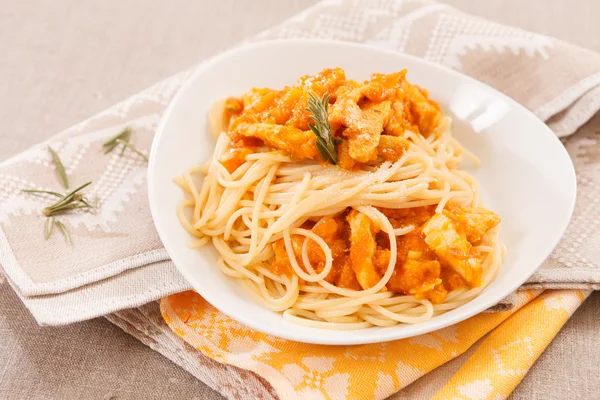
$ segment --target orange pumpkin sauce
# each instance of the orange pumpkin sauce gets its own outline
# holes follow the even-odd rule
[[[225,157],[224,164],[230,172],[239,166],[246,155],[258,150],[250,145],[251,150],[240,150],[246,142],[239,141],[239,137],[259,139],[262,145],[271,150],[278,150],[297,159],[311,159],[322,161],[316,146],[316,135],[309,130],[309,123],[313,122],[308,108],[308,94],[312,93],[318,98],[328,94],[330,103],[329,116],[333,136],[338,142],[336,147],[342,168],[350,169],[375,160],[397,161],[409,147],[404,135],[407,130],[426,136],[433,132],[441,117],[439,105],[430,99],[425,90],[406,81],[406,70],[390,74],[373,74],[370,79],[362,83],[347,79],[343,68],[324,69],[314,76],[303,76],[293,85],[280,90],[264,88],[253,88],[238,98],[233,97],[226,100],[224,107],[225,119],[229,118],[229,133],[232,138],[231,147],[237,149],[233,157]]]
[[[395,227],[415,226],[414,230],[396,238],[397,252],[393,273],[385,289],[396,293],[413,295],[418,299],[427,299],[437,304],[443,301],[449,291],[469,286],[460,275],[438,258],[425,242],[420,228],[434,213],[434,206],[405,209],[380,209],[392,222]],[[359,290],[371,287],[385,274],[390,260],[389,237],[372,224],[365,227],[367,233],[372,232],[372,237],[360,237],[361,244],[352,243],[352,227],[349,221],[352,213],[348,211],[333,218],[327,218],[317,225],[312,222],[303,223],[303,228],[311,229],[325,241],[332,250],[333,262],[332,268],[325,280],[339,287]],[[275,259],[271,265],[272,273],[289,276],[294,273],[282,239],[274,243]],[[307,254],[312,266],[318,274],[325,267],[325,254],[315,242],[308,240],[307,245]],[[299,266],[306,272],[302,259],[302,248],[306,237],[295,234],[292,238],[293,253]],[[360,277],[368,273],[366,264],[371,264],[375,273],[367,287],[361,285]],[[374,240],[373,247],[364,244]]]

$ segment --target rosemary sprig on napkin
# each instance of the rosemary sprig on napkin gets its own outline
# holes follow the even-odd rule
[[[305,109],[310,112],[313,120],[315,124],[309,124],[309,128],[317,136],[316,146],[324,162],[330,160],[332,164],[337,164],[337,153],[335,147],[336,141],[333,136],[333,134],[328,117],[329,95],[324,94],[320,101],[313,93],[309,92],[308,95],[308,107]]]
[[[47,218],[44,229],[44,235],[46,240],[50,239],[55,225],[61,231],[68,245],[72,244],[71,236],[65,225],[54,217],[79,209],[86,210],[97,208],[98,199],[96,198],[94,206],[81,192],[92,183],[88,182],[75,189],[64,194],[49,190],[27,189],[22,189],[20,192],[34,194],[46,194],[59,198],[56,202],[47,206],[42,209],[42,214]],[[148,163],[148,156],[130,143],[132,131],[131,127],[126,127],[116,135],[103,144],[104,151],[105,155],[115,149],[119,145],[123,146],[119,156],[122,156],[126,150],[132,151],[140,156]],[[68,190],[69,186],[68,178],[63,164],[55,150],[48,146],[48,150],[56,167],[62,183],[64,187]]]
[[[56,202],[44,208],[41,212],[47,217],[51,217],[62,214],[72,210],[93,208],[85,197],[79,192],[92,183],[88,182],[63,196]]]
[[[55,216],[63,214],[76,209],[93,209],[93,207],[81,192],[81,191],[92,183],[88,182],[63,195],[57,192],[48,190],[26,189],[20,190],[25,193],[38,194],[47,194],[59,198],[56,202],[42,209],[42,214],[47,217],[44,230],[45,239],[48,240],[51,236],[55,224],[63,234],[68,245],[72,244],[70,233],[63,223],[55,219]],[[70,187],[64,166],[57,153],[48,145],[48,150],[59,173],[60,178],[66,190]]]
[[[148,163],[148,156],[138,149],[132,144],[130,142],[132,130],[131,127],[126,127],[116,135],[111,138],[103,144],[104,154],[107,154],[113,150],[120,144],[122,147],[119,157],[123,156],[126,149],[130,150],[141,156]]]

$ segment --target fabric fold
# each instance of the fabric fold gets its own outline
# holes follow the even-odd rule
[[[9,283],[40,325],[63,325],[99,317],[120,310],[143,305],[165,296],[191,289],[189,284],[179,273],[173,273],[173,267],[171,261],[160,261],[127,271],[111,278],[111,282],[100,281],[54,295],[50,295],[26,297],[22,295],[15,284],[7,277]]]

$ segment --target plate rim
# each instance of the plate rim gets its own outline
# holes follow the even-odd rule
[[[412,55],[362,43],[325,39],[313,39],[300,38],[296,39],[275,39],[241,44],[216,55],[194,67],[193,72],[177,90],[162,114],[153,138],[148,165],[147,190],[152,219],[162,244],[179,272],[198,294],[220,312],[250,328],[275,337],[304,343],[330,345],[351,345],[379,343],[408,338],[436,331],[463,321],[477,315],[496,304],[508,295],[514,292],[534,274],[560,242],[572,218],[577,198],[577,177],[572,159],[556,134],[540,119],[532,112],[516,101],[498,90],[476,79],[447,67]],[[318,331],[336,331],[320,328],[313,328],[315,333],[311,337],[293,332],[282,334],[279,330],[256,323],[251,318],[239,314],[233,315],[217,306],[203,295],[202,290],[192,283],[191,272],[179,266],[177,253],[170,245],[165,231],[161,228],[160,217],[161,213],[153,195],[157,189],[155,185],[155,172],[157,160],[156,154],[168,120],[185,92],[202,73],[218,62],[240,52],[281,44],[310,45],[331,45],[357,49],[358,48],[385,53],[434,67],[461,79],[493,91],[496,96],[508,102],[511,106],[526,112],[540,122],[559,149],[567,159],[568,175],[572,183],[568,191],[572,194],[567,216],[560,227],[560,234],[552,244],[551,249],[542,261],[524,279],[514,281],[504,295],[492,295],[489,300],[478,303],[470,310],[452,315],[437,323],[432,323],[428,326],[421,323],[412,325],[415,330],[409,334],[400,333],[395,335],[390,331],[381,334],[382,338],[374,338],[348,335],[345,340],[323,339],[318,337]]]

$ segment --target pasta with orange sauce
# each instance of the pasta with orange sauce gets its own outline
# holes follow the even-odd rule
[[[418,323],[458,307],[477,296],[496,276],[503,261],[504,247],[498,238],[500,217],[481,206],[477,183],[469,174],[457,168],[465,156],[478,164],[478,160],[453,138],[449,120],[425,90],[407,81],[405,70],[390,74],[374,74],[362,84],[347,78],[341,67],[300,78],[294,85],[277,90],[256,87],[241,96],[215,102],[209,120],[218,141],[212,158],[206,165],[194,167],[175,180],[188,195],[178,208],[178,218],[194,239],[193,248],[212,242],[220,256],[218,265],[224,274],[238,280],[267,308],[282,313],[285,319],[301,324],[331,329],[357,329],[406,323]],[[202,177],[201,185],[196,184],[196,174]]]

